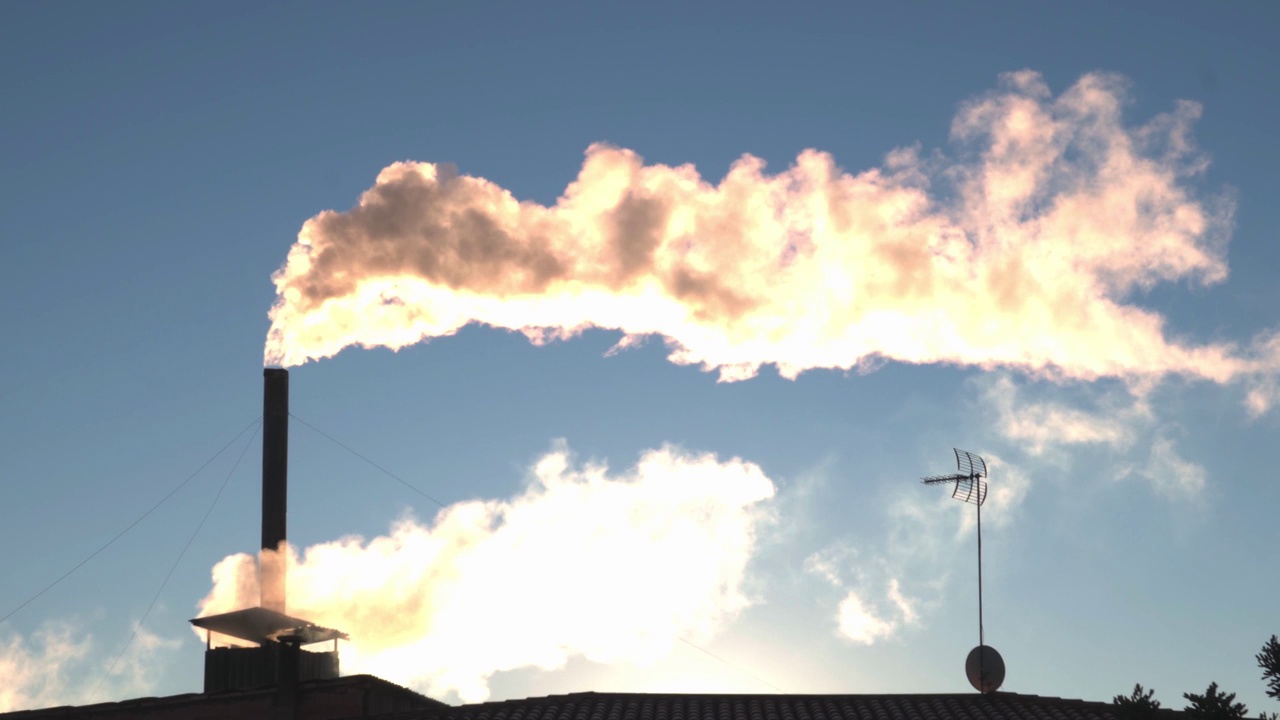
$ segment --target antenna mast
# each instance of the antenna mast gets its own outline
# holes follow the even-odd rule
[[[922,483],[928,485],[954,483],[952,498],[967,503],[974,504],[976,508],[977,525],[979,640],[979,645],[970,652],[966,662],[966,673],[971,684],[982,693],[992,692],[999,688],[1004,678],[1004,662],[995,649],[985,645],[983,614],[981,510],[986,498],[988,486],[986,479],[988,475],[986,463],[981,456],[954,447],[957,466],[957,473],[923,477]]]

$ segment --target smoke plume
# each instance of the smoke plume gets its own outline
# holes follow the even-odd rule
[[[621,348],[655,335],[667,342],[671,361],[717,371],[724,382],[749,378],[769,363],[788,379],[814,368],[864,369],[884,360],[1012,369],[1038,377],[1147,379],[1171,373],[1223,382],[1258,372],[1265,361],[1229,343],[1196,344],[1169,336],[1164,317],[1130,300],[1160,282],[1218,283],[1226,277],[1225,249],[1234,208],[1227,197],[1198,197],[1192,183],[1207,165],[1189,136],[1201,107],[1188,101],[1138,127],[1124,125],[1125,83],[1114,75],[1088,74],[1055,98],[1037,72],[1023,71],[1002,76],[998,89],[962,104],[951,126],[956,159],[901,148],[888,154],[884,166],[853,174],[839,169],[830,154],[803,151],[792,166],[771,176],[760,159],[744,154],[716,186],[691,166],[646,165],[633,150],[592,144],[578,176],[551,207],[521,200],[494,183],[431,163],[403,162],[386,167],[352,210],[322,212],[305,223],[283,266],[273,276],[277,291],[266,348],[267,362],[289,366],[334,355],[348,346],[402,348],[476,323],[522,332],[536,343],[568,338],[591,327],[619,331]]]
[[[88,652],[90,642],[88,638],[75,638],[71,627],[65,623],[45,624],[29,639],[13,634],[0,640],[0,677],[5,677],[5,682],[0,684],[0,713],[60,703],[67,704],[68,698],[79,694],[72,691],[66,677],[68,667],[83,660]]]
[[[775,487],[755,464],[687,453],[669,447],[644,453],[633,471],[618,477],[601,464],[576,465],[563,445],[536,462],[527,491],[510,501],[465,501],[442,510],[430,524],[404,518],[387,535],[367,541],[356,536],[314,546],[289,558],[289,613],[351,633],[352,642],[344,645],[343,669],[370,672],[438,696],[452,693],[464,701],[480,701],[488,696],[488,678],[497,672],[528,667],[555,669],[575,655],[599,662],[645,663],[665,655],[679,638],[705,642],[751,602],[744,589],[745,571]],[[256,605],[258,589],[253,557],[244,554],[227,557],[213,569],[214,587],[201,604],[201,616]]]
[[[47,621],[27,635],[15,634],[0,635],[0,713],[43,707],[103,702],[115,697],[145,694],[153,690],[156,683],[156,657],[178,647],[177,640],[159,637],[142,627],[133,628],[134,636],[127,653],[114,661],[107,652],[95,652],[95,641],[82,622],[74,620]]]
[[[919,487],[902,484],[887,505],[888,531],[880,543],[837,541],[805,558],[804,569],[840,591],[842,597],[834,607],[833,628],[835,636],[859,645],[871,646],[927,624],[944,603],[957,544],[965,544],[977,528],[972,505],[953,501],[949,492],[921,493]],[[1000,479],[990,484],[984,508],[988,533],[1016,521],[1030,486],[1030,478],[1022,469],[989,452],[983,454],[992,476]]]

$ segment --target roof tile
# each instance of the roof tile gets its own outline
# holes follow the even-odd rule
[[[401,716],[407,720],[1118,720],[1112,704],[1014,693],[907,695],[734,695],[589,693],[489,702],[442,709],[438,708]],[[1180,712],[1162,711],[1160,717],[1175,720],[1184,714]]]

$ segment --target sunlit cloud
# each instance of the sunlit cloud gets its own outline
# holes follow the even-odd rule
[[[63,623],[47,623],[28,638],[13,634],[0,642],[0,674],[5,680],[0,686],[0,712],[61,704],[79,695],[78,689],[68,683],[68,668],[85,658],[89,651],[91,640],[84,637],[77,638],[70,625]]]
[[[1280,381],[1275,373],[1256,375],[1249,381],[1245,402],[1246,407],[1251,416],[1256,418],[1268,412],[1280,399]],[[1260,334],[1254,342],[1255,351],[1263,365],[1273,368],[1280,367],[1280,332]]]
[[[840,636],[859,644],[870,645],[893,634],[897,627],[897,622],[879,616],[865,604],[857,592],[850,590],[840,602],[837,611],[837,631]]]
[[[523,668],[556,669],[575,656],[602,663],[648,664],[668,654],[679,639],[705,643],[754,601],[743,588],[758,534],[771,517],[768,505],[775,487],[756,464],[666,447],[644,453],[633,470],[618,475],[599,463],[578,463],[563,444],[535,462],[526,491],[513,499],[464,502],[445,508],[428,524],[406,517],[387,535],[366,540],[355,536],[313,546],[290,559],[289,613],[351,633],[342,660],[345,669],[371,673],[418,688],[436,697],[451,695],[474,702],[488,697],[488,679],[495,673]],[[258,603],[253,557],[241,554],[226,558],[214,570],[214,588],[201,604],[201,615],[221,613]]]
[[[1206,484],[1207,472],[1203,465],[1187,460],[1178,452],[1171,438],[1159,434],[1152,442],[1149,456],[1144,464],[1131,472],[1147,479],[1159,493],[1174,499],[1185,499],[1197,497],[1203,490]]]
[[[996,430],[1005,438],[1016,443],[1021,450],[1032,455],[1040,455],[1051,449],[1067,446],[1094,444],[1119,448],[1126,447],[1134,442],[1135,424],[1150,419],[1150,413],[1146,405],[1125,392],[1122,399],[1108,401],[1105,407],[1091,410],[1052,400],[1026,400],[1020,395],[1018,386],[1005,374],[981,382],[983,402],[996,411]]]
[[[903,625],[915,623],[918,618],[915,601],[902,593],[899,581],[896,577],[885,577],[889,564],[884,559],[862,558],[858,547],[837,543],[806,558],[803,566],[807,572],[821,578],[844,593],[835,609],[834,626],[836,635],[851,642],[868,646],[893,637]]]
[[[1155,492],[1171,499],[1191,499],[1200,495],[1209,476],[1205,467],[1180,455],[1167,433],[1179,428],[1178,424],[1162,420],[1157,405],[1148,394],[1124,388],[1105,389],[1018,384],[1005,374],[974,380],[982,406],[993,420],[992,428],[1018,451],[1038,460],[1051,456],[1069,465],[1073,458],[1065,452],[1090,445],[1104,450],[1111,469],[1103,474],[1119,479],[1138,478],[1147,481]],[[992,484],[992,500],[1005,503],[1004,494],[1025,492],[1027,478],[1015,469],[1007,474],[1012,482]]]
[[[571,337],[590,327],[619,331],[621,348],[655,335],[667,342],[670,361],[718,372],[721,381],[743,380],[772,364],[788,379],[813,368],[868,369],[885,360],[1010,369],[1038,377],[1137,381],[1173,374],[1224,382],[1272,373],[1276,359],[1262,350],[1220,342],[1198,343],[1170,335],[1163,316],[1132,301],[1135,294],[1167,281],[1207,285],[1224,281],[1233,207],[1230,196],[1198,193],[1196,183],[1207,163],[1190,138],[1201,107],[1185,101],[1139,125],[1125,123],[1126,85],[1118,76],[1089,73],[1056,97],[1035,71],[1002,75],[998,89],[964,103],[951,124],[954,159],[899,148],[888,153],[883,166],[854,173],[842,171],[830,154],[806,149],[790,167],[769,175],[762,160],[745,154],[716,185],[691,166],[648,165],[632,150],[601,144],[591,146],[577,178],[551,206],[521,200],[495,183],[433,163],[403,162],[388,166],[351,211],[325,211],[307,221],[274,280],[278,291],[266,348],[267,362],[292,365],[333,355],[349,346],[399,348],[451,334],[472,323],[518,331],[538,343]]]
[[[0,713],[34,708],[98,702],[120,695],[137,695],[152,690],[156,680],[155,665],[159,652],[174,650],[179,644],[176,640],[163,638],[143,628],[138,628],[126,652],[118,658],[95,647],[95,640],[79,623],[70,621],[48,621],[27,636],[12,634],[0,638]]]
[[[908,628],[927,625],[930,615],[942,605],[952,567],[961,552],[967,559],[976,524],[974,506],[951,499],[949,494],[911,484],[904,487],[887,505],[886,535],[878,542],[837,541],[806,558],[803,569],[844,593],[834,611],[832,630],[837,636],[857,644],[870,645],[896,638]],[[1020,468],[991,453],[984,454],[992,480],[983,510],[984,529],[1002,528],[1016,520],[1031,486],[1027,474]]]
[[[1031,482],[1028,474],[1019,466],[1009,462],[999,455],[989,452],[983,455],[989,471],[988,495],[983,505],[984,525],[990,528],[1007,525],[1015,521],[1030,489]],[[958,515],[959,520],[957,538],[963,538],[976,528],[976,513],[973,505],[953,501],[952,511]]]
[[[898,612],[904,623],[914,623],[918,618],[918,614],[915,608],[916,601],[908,598],[903,595],[900,589],[899,581],[895,578],[890,581],[888,592],[888,598]]]

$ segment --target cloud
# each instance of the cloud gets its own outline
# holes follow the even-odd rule
[[[1131,401],[1127,406],[1114,398],[1109,398],[1106,407],[1094,412],[1056,401],[1027,401],[1020,397],[1018,386],[1006,375],[1000,375],[993,380],[981,381],[983,401],[997,412],[996,428],[1004,438],[1017,442],[1022,450],[1032,455],[1040,455],[1051,449],[1067,445],[1094,444],[1119,448],[1132,444],[1136,423],[1150,416],[1144,403]]]
[[[0,686],[0,713],[46,706],[67,704],[70,698],[78,697],[80,689],[69,686],[67,675],[70,667],[84,659],[88,654],[91,641],[87,636],[76,639],[76,634],[71,626],[65,623],[46,623],[27,639],[15,634],[0,642],[0,674],[5,680]]]
[[[974,505],[951,500],[949,492],[928,492],[935,489],[910,484],[887,505],[887,533],[882,542],[855,545],[841,540],[807,557],[803,569],[844,593],[834,613],[834,630],[837,637],[868,646],[898,636],[904,629],[925,624],[930,614],[940,606],[956,556],[969,557],[975,525]],[[1022,469],[991,453],[984,454],[992,480],[983,511],[986,532],[1006,526],[1015,520],[1031,484]]]
[[[1199,344],[1169,335],[1164,316],[1131,302],[1134,296],[1166,281],[1208,285],[1224,281],[1233,207],[1228,195],[1200,196],[1193,185],[1207,164],[1190,139],[1200,106],[1186,101],[1138,126],[1125,124],[1126,84],[1113,74],[1087,74],[1056,98],[1034,71],[1002,75],[999,88],[963,104],[952,123],[955,158],[898,148],[887,154],[884,166],[849,174],[827,153],[806,149],[783,171],[768,175],[763,160],[744,154],[715,185],[691,166],[647,165],[635,151],[603,144],[590,146],[579,175],[552,206],[521,200],[495,183],[433,163],[399,162],[384,169],[356,206],[345,212],[325,211],[306,221],[283,266],[273,276],[277,291],[265,353],[267,363],[293,365],[333,355],[349,346],[400,348],[479,324],[521,332],[537,343],[569,338],[591,327],[619,331],[621,348],[655,335],[667,342],[671,362],[717,371],[724,382],[749,378],[771,363],[788,379],[815,368],[868,370],[885,360],[1009,369],[1039,377],[1148,379],[1174,374],[1225,382],[1273,371],[1277,359],[1226,343]]]
[[[1266,413],[1280,398],[1280,384],[1275,373],[1257,375],[1249,380],[1245,404],[1250,415],[1256,418]],[[1261,364],[1273,368],[1280,367],[1280,332],[1259,333],[1253,344]]]
[[[865,562],[859,562],[860,550],[855,547],[838,543],[805,558],[804,569],[845,592],[835,611],[835,630],[837,636],[855,643],[869,646],[894,636],[903,625],[912,624],[918,620],[916,601],[902,594],[898,577],[883,578],[889,564],[882,559]],[[884,595],[880,602],[872,598],[876,595]],[[852,579],[845,578],[851,573]]]
[[[1157,491],[1168,497],[1179,499],[1185,499],[1197,496],[1204,490],[1207,474],[1205,468],[1182,457],[1175,448],[1172,439],[1160,434],[1153,440],[1148,458],[1144,466],[1134,472],[1148,480]]]
[[[1036,457],[1083,445],[1099,446],[1110,451],[1114,477],[1118,479],[1136,476],[1148,481],[1156,492],[1170,498],[1189,499],[1198,496],[1206,484],[1207,474],[1205,467],[1181,457],[1167,433],[1181,429],[1176,423],[1160,423],[1151,398],[1140,392],[1136,394],[1122,388],[1111,391],[1055,386],[1050,390],[1068,399],[1026,399],[1031,387],[1018,385],[1006,375],[975,380],[982,402],[995,417],[994,427],[1003,438],[1014,443],[1018,450]],[[1027,484],[1026,476],[1015,467],[1000,471],[1010,482],[991,485],[992,500],[999,504],[1019,504]],[[1001,458],[991,456],[997,464]]]
[[[988,528],[1010,524],[1016,518],[1030,488],[1030,477],[1018,466],[991,452],[988,452],[983,456],[988,466],[989,474],[988,495],[983,505],[985,524]],[[959,514],[959,527],[957,538],[964,535],[976,528],[976,514],[972,505],[965,503],[957,503],[953,500]]]
[[[128,649],[113,666],[107,666],[107,674],[96,688],[98,695],[90,697],[90,702],[104,701],[109,698],[136,697],[149,692],[155,685],[159,661],[158,657],[162,652],[176,650],[182,645],[178,639],[163,637],[135,624],[136,632]]]
[[[894,606],[905,623],[913,623],[919,618],[915,608],[915,601],[904,596],[901,592],[898,580],[895,578],[890,581],[888,592],[889,599]]]
[[[24,709],[100,702],[114,697],[143,694],[154,687],[156,657],[159,651],[175,649],[179,643],[156,635],[140,627],[128,650],[112,668],[106,664],[115,659],[95,651],[93,637],[78,623],[70,621],[48,621],[26,637],[14,634],[0,640],[0,713]]]
[[[897,622],[880,617],[873,611],[868,609],[856,591],[849,591],[838,606],[837,615],[838,635],[859,644],[870,645],[881,639],[891,636],[897,628]]]
[[[366,540],[354,536],[314,546],[291,558],[288,612],[350,633],[352,642],[344,646],[343,667],[406,683],[438,697],[451,693],[468,703],[488,697],[488,680],[494,673],[528,667],[556,669],[575,656],[602,663],[646,663],[665,655],[680,638],[705,642],[753,601],[743,589],[759,530],[771,519],[767,504],[775,485],[754,464],[666,447],[644,453],[633,470],[619,476],[600,463],[577,464],[562,444],[535,462],[527,490],[509,501],[465,501],[442,510],[430,524],[405,518],[388,535]],[[225,559],[214,568],[214,588],[201,604],[201,616],[258,604],[252,557],[239,554]]]

